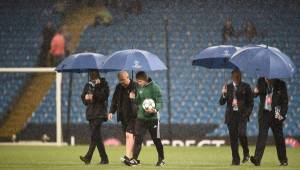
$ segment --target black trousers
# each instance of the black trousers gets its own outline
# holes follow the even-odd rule
[[[280,162],[282,163],[287,162],[286,149],[285,141],[283,133],[283,123],[276,120],[274,114],[271,112],[265,110],[262,116],[262,118],[259,122],[259,133],[256,144],[255,157],[259,162],[261,161],[265,148],[268,135],[269,127],[272,130],[275,141],[277,151],[277,155]]]
[[[135,141],[133,151],[133,158],[137,160],[140,153],[142,145],[143,139],[143,138],[148,130],[152,139],[156,148],[158,155],[158,159],[164,159],[164,152],[162,143],[160,138],[158,120],[153,120],[147,121],[139,119],[136,120],[135,129]]]
[[[244,120],[242,119],[238,116],[236,116],[236,118],[227,124],[227,125],[229,132],[230,142],[232,154],[232,162],[234,163],[238,163],[240,162],[239,149],[239,141],[241,145],[242,146],[244,158],[245,156],[249,156],[249,152],[247,134],[247,120]]]
[[[99,154],[101,158],[101,160],[108,160],[108,159],[103,142],[102,143],[101,126],[103,122],[103,120],[101,119],[92,119],[94,120],[90,120],[89,123],[91,134],[90,144],[89,147],[88,151],[85,156],[87,159],[91,160],[93,155],[93,153],[96,147],[97,147]]]

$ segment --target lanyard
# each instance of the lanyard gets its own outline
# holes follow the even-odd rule
[[[237,89],[237,85],[234,85],[234,89],[233,92],[234,98],[238,98],[236,96]]]
[[[238,111],[239,110],[238,107],[238,103],[236,95],[237,87],[238,86],[234,86],[233,94],[234,96],[232,103],[233,111]]]
[[[268,84],[267,89],[267,94],[272,94],[273,92],[273,86]]]
[[[268,85],[267,90],[267,92],[265,102],[265,110],[272,111],[272,99],[273,91],[273,87]]]

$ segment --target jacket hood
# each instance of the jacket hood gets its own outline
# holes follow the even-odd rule
[[[153,81],[150,76],[148,79],[148,82],[145,86],[145,87],[150,85],[154,82]]]

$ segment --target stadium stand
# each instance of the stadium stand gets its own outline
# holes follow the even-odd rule
[[[299,2],[293,1],[281,1],[271,0],[261,1],[257,0],[251,1],[244,0],[238,1],[231,0],[221,1],[203,1],[189,0],[185,1],[175,0],[144,0],[143,9],[139,15],[128,15],[126,20],[115,9],[111,9],[114,19],[113,24],[107,27],[101,26],[96,27],[87,26],[81,36],[80,42],[76,52],[97,52],[107,55],[118,50],[133,48],[148,50],[156,54],[165,62],[164,27],[164,16],[169,19],[169,44],[171,81],[171,96],[172,112],[171,123],[176,124],[188,124],[207,123],[216,124],[220,126],[207,136],[227,136],[227,128],[223,123],[224,107],[220,107],[218,103],[221,88],[224,83],[224,75],[222,70],[208,70],[203,68],[191,66],[190,57],[209,46],[222,44],[222,29],[224,22],[228,17],[232,18],[234,29],[243,30],[243,22],[246,17],[250,18],[254,23],[259,34],[250,42],[243,36],[233,37],[226,43],[238,46],[261,43],[277,47],[290,56],[300,72],[300,58],[299,54],[300,40],[300,33],[299,28],[300,22]],[[40,31],[41,25],[39,25],[27,35],[32,46],[21,52],[7,48],[14,42],[18,42],[18,37],[23,33],[9,34],[13,38],[6,40],[12,43],[1,44],[1,49],[7,49],[1,51],[1,60],[7,60],[11,63],[2,66],[33,66],[36,60],[38,42],[37,35]],[[294,77],[286,80],[290,97],[289,111],[284,130],[287,136],[300,136],[300,105],[300,77],[297,72]],[[31,118],[27,123],[55,123],[55,83],[51,88]],[[87,74],[74,74],[73,92],[71,112],[71,123],[85,123],[84,108],[80,98],[81,91],[87,79]],[[164,108],[161,112],[161,123],[168,123],[166,88],[167,83],[166,72],[155,72],[150,74],[156,82],[161,85],[164,96]],[[258,133],[257,122],[257,108],[258,100],[256,99],[253,113],[248,128],[248,134],[253,137]],[[65,74],[63,80],[63,122],[66,123],[66,117],[69,75]],[[115,73],[104,73],[103,76],[108,80],[112,93],[117,82]],[[12,83],[7,81],[1,81],[1,87],[12,100],[15,95],[9,92],[11,88],[6,85]],[[245,75],[244,80],[254,86],[256,80]],[[8,99],[0,98],[3,108],[7,108],[11,101],[3,101]],[[226,77],[229,78],[230,72],[226,70]],[[5,80],[5,75],[1,75],[1,80]],[[36,36],[31,38],[33,31]],[[24,7],[24,11],[30,10]],[[29,16],[39,15],[35,13]],[[24,48],[20,42],[20,47]],[[10,81],[20,81],[20,79]],[[19,90],[19,86],[14,88]]]
[[[1,1],[0,4],[1,8],[0,13],[0,50],[0,67],[32,67],[37,65],[41,33],[43,26],[50,20],[55,23],[59,22],[60,14],[52,12],[52,3],[48,2],[40,3],[36,4],[31,1],[15,1],[19,3],[14,3],[10,1]],[[2,120],[16,97],[20,94],[28,76],[28,75],[20,73],[11,74],[9,73],[0,74],[0,80],[1,84],[0,89],[0,120]]]

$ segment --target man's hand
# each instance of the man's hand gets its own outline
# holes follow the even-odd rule
[[[129,97],[131,99],[135,99],[135,97],[136,97],[134,92],[130,92]]]
[[[153,113],[157,113],[157,110],[154,108],[149,109],[145,110],[145,112],[153,114]]]
[[[95,82],[95,84],[100,84],[101,82],[101,80],[100,79],[96,79]]]
[[[93,94],[86,94],[85,96],[85,100],[88,101],[92,101],[93,97]]]
[[[225,84],[222,89],[222,93],[224,96],[227,92],[227,85]]]
[[[275,118],[279,120],[280,121],[284,119],[282,115],[279,113],[275,113]]]
[[[254,93],[257,94],[259,93],[259,91],[257,87],[254,88]]]
[[[108,113],[107,118],[109,119],[107,120],[112,120],[113,114],[112,113]]]

